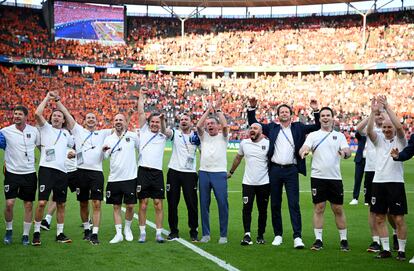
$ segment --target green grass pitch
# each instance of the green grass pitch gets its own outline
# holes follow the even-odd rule
[[[314,240],[312,221],[312,208],[309,177],[301,176],[300,185],[301,192],[300,197],[303,225],[303,239],[307,248],[303,250],[293,250],[292,230],[290,225],[289,214],[285,197],[283,204],[284,243],[279,248],[271,245],[273,237],[270,216],[270,209],[267,223],[266,244],[243,247],[239,244],[243,234],[242,217],[241,180],[244,169],[244,161],[234,175],[228,182],[230,214],[229,221],[229,243],[225,245],[218,245],[219,230],[217,206],[213,197],[211,207],[211,243],[195,245],[241,270],[367,270],[409,270],[414,268],[408,261],[414,254],[414,230],[413,215],[409,214],[406,219],[408,225],[407,262],[399,262],[395,259],[377,260],[373,259],[374,255],[365,251],[371,240],[367,222],[368,207],[361,204],[354,206],[347,205],[352,198],[354,162],[350,159],[342,162],[342,170],[345,193],[345,209],[348,226],[348,235],[351,251],[342,253],[339,249],[339,237],[330,208],[326,208],[324,232],[324,249],[315,253],[309,249]],[[112,214],[112,207],[104,203],[100,231],[100,246],[93,246],[82,240],[83,230],[80,226],[79,207],[74,194],[69,194],[66,208],[65,233],[74,240],[71,244],[55,244],[56,223],[53,219],[51,232],[42,232],[42,247],[22,246],[21,241],[23,209],[21,201],[17,201],[15,208],[13,245],[7,246],[0,243],[0,270],[127,270],[221,270],[219,266],[175,241],[162,244],[155,243],[155,231],[147,226],[147,241],[144,245],[136,242],[139,233],[137,219],[133,223],[134,241],[112,245],[108,244],[115,232]],[[414,172],[413,161],[405,163],[406,185],[409,209],[412,205],[414,192]],[[182,198],[179,208],[179,222],[180,236],[189,241],[185,204]],[[253,211],[252,238],[256,239],[257,219],[257,211]],[[166,176],[168,162],[171,152],[167,150],[164,157],[164,172]],[[228,168],[231,164],[236,152],[228,152]],[[148,211],[148,219],[153,221],[154,211],[151,205]],[[4,209],[4,194],[1,192],[0,209]],[[164,228],[168,229],[167,214],[165,210]],[[0,225],[2,238],[5,227],[3,221]],[[108,165],[105,161],[104,168],[106,177],[108,173]],[[0,151],[0,163],[3,164],[3,151]],[[3,174],[1,174],[0,181],[3,185]],[[164,209],[167,210],[167,204],[164,200]]]

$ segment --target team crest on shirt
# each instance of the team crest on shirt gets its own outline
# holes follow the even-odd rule
[[[10,189],[9,185],[5,185],[4,188],[4,189],[6,193],[9,192],[9,187]]]
[[[128,136],[126,139],[126,142],[130,142],[130,138]]]
[[[46,191],[45,190],[45,185],[40,185],[39,187],[39,191],[42,192]]]
[[[316,188],[312,188],[312,195],[315,196],[317,195],[317,189]]]
[[[243,203],[246,204],[248,203],[248,197],[243,197]]]
[[[94,135],[98,135],[98,132],[94,132]]]
[[[138,193],[141,192],[141,185],[138,185],[136,189],[137,194]]]
[[[170,190],[170,184],[166,184],[166,191],[169,192]]]
[[[332,136],[333,140],[337,140],[337,136],[333,136],[333,138]]]
[[[262,148],[262,150],[266,150],[266,146],[263,145]]]
[[[372,197],[371,200],[371,204],[374,205],[375,205],[376,201],[376,197]]]
[[[31,134],[29,133],[25,135],[27,136],[26,137],[29,139],[31,138]]]
[[[76,194],[79,195],[80,195],[80,188],[76,188]]]
[[[111,194],[111,191],[106,191],[106,197],[109,198],[110,198]]]

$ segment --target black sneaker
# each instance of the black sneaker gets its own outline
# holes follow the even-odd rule
[[[92,231],[88,229],[84,230],[84,235],[83,240],[89,241],[92,233]]]
[[[340,243],[340,248],[341,250],[346,252],[350,250],[349,248],[348,241],[346,240],[341,240]]]
[[[43,230],[49,231],[50,229],[50,224],[45,220],[47,219],[43,219],[41,222],[40,228]]]
[[[72,241],[71,239],[67,237],[64,233],[60,233],[57,237],[56,235],[56,242],[63,243],[71,243]]]
[[[262,235],[259,235],[256,240],[256,243],[259,244],[265,244],[265,240]]]
[[[180,236],[176,233],[170,233],[167,238],[167,241],[174,241],[178,239],[179,237]]]
[[[376,253],[380,252],[381,248],[382,247],[378,244],[380,243],[374,242],[372,242],[370,246],[367,248],[367,252],[371,252]]]
[[[244,246],[252,245],[253,243],[250,236],[251,235],[245,234],[242,240],[241,241],[241,245]]]
[[[398,252],[398,253],[396,257],[397,260],[401,261],[405,261],[406,259],[405,252],[399,251]]]
[[[22,238],[22,244],[26,246],[30,244],[29,237],[28,235],[23,235]]]
[[[311,250],[319,251],[320,250],[323,248],[323,243],[320,239],[316,239],[316,240],[313,244],[311,248]]]
[[[98,239],[98,235],[96,234],[92,234],[91,233],[90,238],[89,240],[92,245],[98,245],[100,243]]]
[[[191,236],[190,237],[192,242],[194,243],[199,242],[198,236],[197,235],[193,235]]]
[[[379,252],[378,256],[377,254],[375,258],[377,259],[381,259],[390,258],[392,255],[390,251],[384,250],[380,252]]]
[[[41,244],[40,236],[40,232],[34,232],[33,236],[32,245],[35,246],[40,246]]]
[[[399,249],[399,247],[398,238],[396,234],[394,234],[393,237],[393,249],[394,251],[398,251]]]
[[[12,230],[6,230],[6,232],[4,238],[4,244],[7,245],[13,244],[12,243],[12,237],[13,233]]]

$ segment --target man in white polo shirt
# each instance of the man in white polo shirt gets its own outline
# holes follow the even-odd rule
[[[190,229],[190,237],[193,242],[198,242],[198,206],[197,187],[198,177],[196,171],[196,154],[197,146],[192,142],[192,137],[196,136],[191,130],[192,127],[190,114],[184,113],[180,116],[179,129],[166,129],[166,136],[172,140],[172,153],[168,167],[167,182],[166,188],[168,205],[168,220],[170,228],[170,233],[167,240],[174,240],[179,238],[178,221],[178,206],[182,189],[188,213],[188,225]]]
[[[132,241],[133,239],[131,228],[134,207],[137,201],[136,194],[136,178],[137,174],[136,151],[139,145],[138,135],[133,132],[127,131],[127,125],[125,116],[121,114],[116,114],[114,121],[115,132],[104,140],[102,151],[104,152],[105,158],[110,158],[110,172],[106,189],[106,203],[113,205],[116,234],[110,243],[113,244],[123,241],[121,212],[122,202],[126,205],[124,234],[127,241]]]
[[[266,226],[267,214],[267,209],[270,193],[270,188],[268,172],[268,161],[267,154],[269,150],[269,140],[265,138],[262,132],[262,125],[258,123],[253,123],[249,129],[249,134],[250,138],[241,141],[238,153],[234,159],[233,164],[227,176],[231,177],[243,158],[244,156],[246,159],[246,163],[242,186],[243,210],[243,224],[245,233],[240,245],[249,245],[253,244],[250,233],[251,221],[251,214],[255,197],[257,198],[258,214],[258,227],[257,244],[265,244],[264,235]]]
[[[215,109],[211,104],[199,120],[197,124],[197,129],[201,143],[201,152],[199,174],[200,205],[202,226],[202,237],[200,242],[206,243],[210,241],[210,221],[209,210],[211,198],[211,189],[213,189],[218,206],[219,211],[220,233],[219,244],[226,244],[228,240],[227,238],[228,222],[228,202],[227,179],[227,154],[228,132],[227,122],[224,115],[221,111],[221,101],[219,100]],[[218,132],[221,125],[222,132]],[[213,115],[214,113],[218,119]]]
[[[352,155],[345,136],[341,133],[333,130],[333,110],[328,107],[323,107],[320,111],[320,117],[321,129],[309,134],[299,152],[303,159],[311,150],[313,154],[312,160],[311,183],[312,197],[314,205],[313,223],[314,227],[314,232],[316,240],[310,249],[315,250],[323,249],[322,234],[326,201],[331,202],[331,208],[334,214],[337,227],[339,231],[340,239],[340,247],[342,251],[349,251],[349,247],[347,239],[346,219],[343,207],[343,187],[340,169],[340,158],[348,159]]]
[[[102,149],[105,138],[111,135],[112,129],[97,130],[96,127],[98,123],[96,115],[90,112],[86,114],[84,121],[85,129],[77,123],[62,103],[58,101],[57,105],[59,110],[63,112],[67,121],[67,127],[72,133],[75,139],[77,166],[77,179],[79,180],[76,184],[77,199],[80,204],[80,208],[81,218],[84,230],[84,240],[89,240],[91,244],[95,245],[99,244],[98,234],[101,215],[101,201],[103,200],[104,180],[102,165],[103,157]],[[93,227],[90,231],[89,214],[89,200],[92,200],[93,213],[92,217]]]
[[[24,223],[22,241],[23,245],[29,245],[29,234],[32,222],[32,216],[33,202],[35,199],[37,184],[37,180],[35,168],[35,156],[34,151],[36,146],[40,144],[40,136],[38,130],[34,127],[26,123],[27,122],[28,112],[27,108],[23,106],[16,106],[13,111],[13,120],[14,124],[0,130],[4,136],[7,143],[5,150],[4,185],[4,190],[6,202],[4,211],[6,227],[6,233],[4,239],[5,244],[12,244],[13,216],[13,210],[15,203],[17,197],[24,201]]]
[[[35,118],[39,127],[41,139],[41,151],[39,173],[39,180],[38,203],[36,210],[35,217],[34,233],[33,238],[32,245],[37,246],[41,245],[40,234],[40,226],[44,211],[46,205],[53,190],[53,201],[56,201],[57,207],[57,232],[56,241],[62,243],[69,243],[73,241],[63,233],[65,210],[65,204],[67,196],[67,191],[68,183],[65,165],[67,146],[74,144],[70,140],[70,136],[67,130],[63,129],[65,124],[65,118],[63,113],[57,109],[53,111],[50,119],[52,124],[49,124],[43,116],[43,111],[50,100],[54,100],[59,103],[59,96],[54,92],[49,92],[37,109],[35,113]]]
[[[390,107],[385,96],[379,96],[372,100],[372,111],[368,122],[367,131],[368,136],[375,146],[377,159],[376,160],[375,175],[373,180],[371,202],[371,206],[370,210],[375,214],[375,226],[378,232],[383,250],[375,257],[380,259],[391,257],[388,230],[386,223],[386,216],[388,212],[391,215],[396,226],[397,235],[399,248],[397,254],[397,260],[403,261],[406,259],[405,250],[407,235],[407,228],[404,217],[407,212],[407,203],[404,182],[404,178],[403,163],[399,161],[394,161],[390,154],[394,148],[403,149],[407,144],[403,128],[397,117]],[[374,131],[374,117],[376,104],[381,104],[385,110],[389,118],[385,120],[382,125],[382,133],[378,133]]]
[[[165,120],[163,115],[158,113],[152,113],[147,120],[145,115],[144,106],[144,94],[141,90],[139,94],[138,109],[140,133],[140,139],[137,184],[137,196],[139,200],[139,217],[140,237],[138,241],[143,244],[146,240],[146,231],[145,229],[147,213],[148,200],[152,197],[155,211],[156,237],[156,242],[160,243],[164,243],[164,239],[161,234],[162,233],[163,215],[164,184],[164,179],[162,170],[163,164],[163,155],[167,137],[165,135]]]

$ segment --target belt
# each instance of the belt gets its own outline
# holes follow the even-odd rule
[[[275,163],[272,162],[271,164],[276,167],[283,168],[288,168],[296,166],[295,164],[289,164],[283,165]]]

